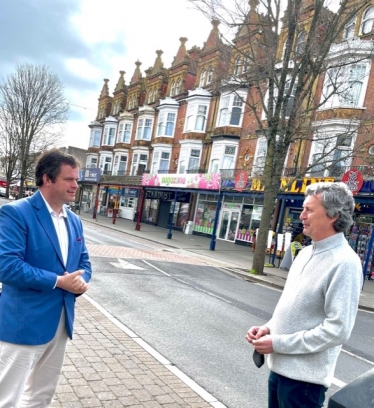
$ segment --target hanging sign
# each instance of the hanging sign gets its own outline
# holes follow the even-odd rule
[[[240,171],[237,175],[235,181],[235,190],[240,192],[241,191],[245,188],[248,180],[248,173],[244,171]]]
[[[364,179],[363,181],[363,176],[361,172],[357,170],[347,170],[342,177],[342,182],[346,183],[348,187],[352,192],[353,194],[357,194],[358,190],[359,192],[360,190],[363,185]]]

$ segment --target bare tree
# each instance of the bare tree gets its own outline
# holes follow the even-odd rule
[[[352,26],[351,22],[360,11],[370,4],[370,0],[357,1],[343,0],[329,3],[323,0],[236,0],[189,0],[210,19],[220,20],[222,25],[236,29],[234,40],[225,37],[246,69],[235,70],[225,85],[234,92],[243,87],[248,87],[247,106],[247,114],[255,124],[256,129],[248,129],[248,133],[254,133],[265,142],[266,152],[262,158],[253,163],[251,176],[261,175],[264,188],[264,204],[252,267],[252,273],[263,273],[268,232],[279,188],[279,184],[290,149],[299,152],[295,157],[293,177],[302,176],[309,172],[332,171],[338,164],[347,162],[349,154],[352,160],[353,148],[339,156],[335,153],[348,144],[364,145],[365,141],[360,132],[368,118],[346,109],[345,127],[334,123],[334,117],[320,113],[321,107],[332,110],[334,99],[339,98],[352,103],[348,108],[354,108],[354,89],[359,76],[368,75],[368,71],[357,71],[354,78],[350,77],[347,68],[362,61],[370,61],[373,55],[373,42],[345,34]],[[313,161],[303,166],[306,149],[314,148]],[[322,98],[316,99],[322,90]]]
[[[64,88],[57,75],[44,65],[38,66],[26,63],[18,65],[15,73],[11,74],[0,83],[0,151],[3,157],[3,162],[7,179],[8,188],[13,179],[18,178],[20,182],[19,196],[22,197],[25,183],[30,176],[37,155],[44,150],[56,144],[61,136],[61,126],[67,119],[69,106],[64,96]]]

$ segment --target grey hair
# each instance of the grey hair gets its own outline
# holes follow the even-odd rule
[[[354,198],[352,193],[344,182],[317,182],[306,187],[305,196],[317,195],[321,197],[322,203],[326,211],[326,215],[330,218],[338,217],[333,226],[336,232],[344,232],[348,230],[353,223],[353,213],[355,206]]]

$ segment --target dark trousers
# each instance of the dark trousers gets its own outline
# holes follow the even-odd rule
[[[269,376],[268,387],[268,408],[321,408],[323,405],[327,388],[321,385],[295,380],[282,376],[271,371]]]

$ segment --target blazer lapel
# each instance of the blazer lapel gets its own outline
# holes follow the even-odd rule
[[[40,191],[34,194],[33,198],[35,197],[34,203],[34,207],[36,207],[38,211],[36,211],[36,215],[46,234],[58,256],[62,264],[65,267],[63,260],[61,251],[56,231],[51,217],[45,204],[43,199],[40,194]]]

